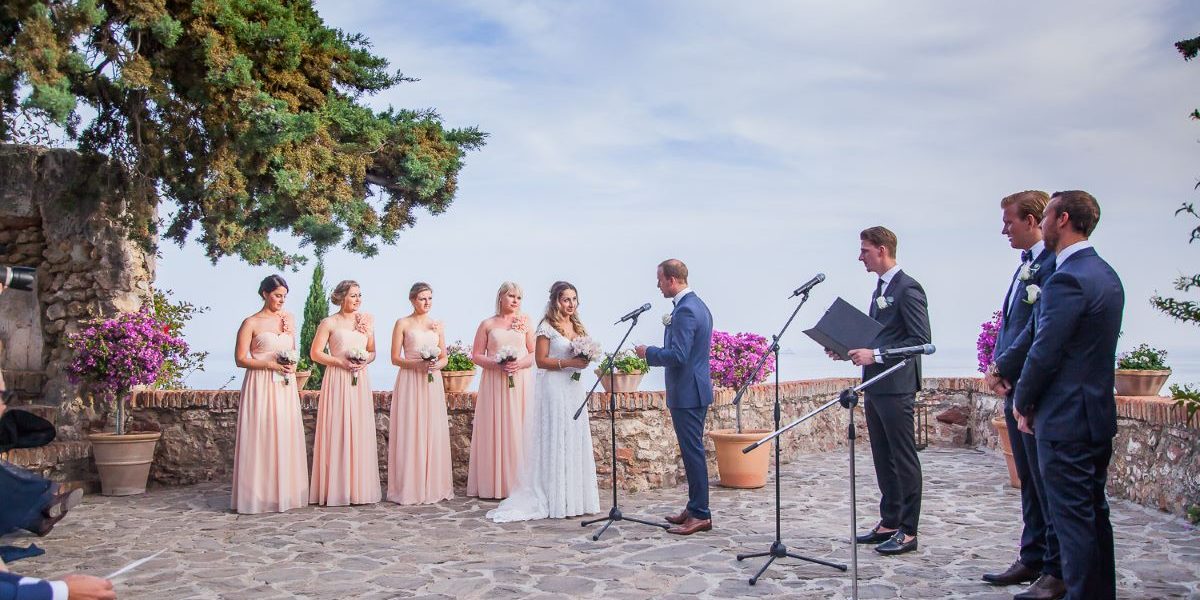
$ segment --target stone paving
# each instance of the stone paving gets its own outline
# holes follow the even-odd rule
[[[849,598],[850,576],[829,568],[791,559],[778,560],[754,587],[747,583],[763,560],[736,561],[735,553],[766,550],[774,534],[772,486],[758,490],[712,489],[715,530],[683,539],[643,525],[619,522],[596,543],[576,519],[493,525],[482,516],[495,503],[460,497],[434,506],[402,507],[388,503],[348,508],[309,507],[284,514],[240,516],[228,511],[228,484],[205,484],[156,490],[141,497],[111,498],[91,496],[48,538],[37,540],[49,553],[11,565],[24,575],[53,576],[76,570],[100,575],[163,549],[164,553],[117,581],[120,598],[581,598],[729,598],[771,596]],[[981,572],[1003,569],[1015,556],[1019,522],[1019,492],[1007,486],[1003,458],[987,451],[931,448],[921,453],[925,476],[920,551],[899,557],[881,557],[866,546],[860,547],[860,598],[1008,598],[1022,588],[991,588],[978,580]],[[1112,501],[1121,598],[1200,598],[1200,533],[1181,519],[1122,501]],[[838,562],[849,562],[847,456],[837,452],[807,455],[784,467],[784,540],[795,552]],[[686,494],[683,487],[638,494],[621,500],[625,512],[653,518],[679,510]],[[874,523],[876,497],[869,453],[859,453],[859,514],[861,529]]]

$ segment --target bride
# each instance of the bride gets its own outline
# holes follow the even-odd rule
[[[532,406],[526,411],[525,434],[525,462],[521,467],[516,490],[495,509],[488,512],[487,517],[497,523],[548,518],[560,518],[600,512],[598,489],[590,428],[586,411],[577,421],[571,417],[584,398],[582,383],[573,379],[571,375],[588,366],[588,359],[575,357],[571,349],[571,341],[587,333],[577,314],[578,300],[576,288],[568,282],[558,281],[551,287],[545,316],[536,329],[535,361],[538,368]]]

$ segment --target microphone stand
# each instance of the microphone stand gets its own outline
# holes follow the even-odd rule
[[[736,555],[738,562],[750,558],[769,557],[767,561],[748,582],[754,586],[767,568],[777,559],[787,557],[806,561],[845,571],[847,566],[789,552],[788,548],[781,540],[781,481],[782,473],[780,467],[781,448],[779,444],[775,444],[774,451],[775,481],[775,537],[769,549],[764,552],[749,553]],[[779,341],[787,330],[801,308],[809,298],[809,291],[804,291],[798,304],[779,333],[772,338],[772,344],[762,356],[757,366],[750,372],[756,375],[760,373],[768,357],[774,354],[776,367],[775,372],[774,425],[776,430],[780,430],[781,414],[779,360]],[[734,406],[739,405],[753,378],[752,376],[739,389],[733,401]],[[737,429],[741,432],[740,410],[738,410]]]
[[[591,536],[593,541],[598,541],[602,534],[616,521],[629,521],[660,528],[666,530],[670,526],[666,524],[662,524],[624,515],[618,505],[617,448],[615,425],[616,399],[615,385],[616,357],[638,321],[638,315],[631,317],[631,323],[624,336],[611,355],[609,373],[610,379],[609,410],[612,474],[611,478],[612,488],[612,505],[607,517],[582,521],[580,526],[585,527],[605,520],[604,525],[595,533]],[[574,414],[573,419],[578,420],[590,401],[590,397],[605,374],[601,374],[597,378],[592,387]]]
[[[842,391],[837,398],[817,408],[786,426],[777,430],[768,436],[744,448],[742,453],[749,453],[759,446],[776,438],[836,404],[840,404],[848,410],[849,422],[847,430],[849,453],[850,497],[850,539],[851,553],[852,599],[858,600],[858,569],[856,501],[856,483],[855,442],[856,436],[854,408],[858,401],[858,393],[902,368],[908,363],[911,357],[906,358],[876,376],[853,387]],[[843,565],[840,570],[846,570]]]

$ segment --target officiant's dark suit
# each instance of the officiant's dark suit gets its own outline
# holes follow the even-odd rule
[[[883,543],[875,549],[886,554],[897,554],[915,549],[922,494],[922,475],[914,437],[914,408],[916,392],[921,389],[921,356],[914,356],[906,366],[866,389],[864,406],[876,475],[881,494],[879,524],[872,532],[859,538],[862,543]],[[867,268],[880,276],[870,302],[869,315],[883,326],[870,347],[875,362],[863,366],[862,377],[866,381],[899,362],[896,358],[883,358],[879,351],[931,343],[931,334],[926,295],[921,285],[895,264],[896,237],[884,227],[872,227],[860,235],[863,246],[860,256]],[[879,251],[883,251],[882,262],[874,262],[866,253]],[[899,530],[894,537],[889,533],[881,530]],[[911,536],[911,541],[905,541],[905,536]]]
[[[1087,240],[1099,219],[1099,206],[1087,192],[1074,191],[1055,194],[1041,224],[1047,246],[1056,249],[1057,269],[1046,282],[1033,328],[1033,341],[1014,392],[1013,407],[1018,419],[1031,424],[1036,439],[1039,465],[1045,486],[1049,515],[1060,545],[1063,575],[1069,598],[1103,599],[1115,597],[1114,543],[1104,485],[1117,427],[1113,386],[1115,352],[1123,313],[1124,295],[1122,283],[1113,269],[1095,251]]]

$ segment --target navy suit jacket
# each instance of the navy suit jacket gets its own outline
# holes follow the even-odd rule
[[[1033,415],[1034,434],[1039,440],[1072,442],[1097,442],[1111,439],[1117,432],[1114,390],[1114,363],[1124,304],[1123,286],[1115,271],[1090,247],[1069,256],[1046,282],[1032,329],[1032,342],[1014,391],[1014,407],[1024,415]]]
[[[1030,303],[1025,302],[1029,286],[1036,285],[1040,288],[1044,288],[1049,277],[1054,273],[1056,264],[1055,253],[1048,250],[1044,250],[1033,262],[1033,271],[1030,279],[1022,283],[1015,274],[1004,297],[1002,325],[997,337],[993,355],[997,373],[1005,380],[1014,383],[1019,379],[1032,339],[1031,324],[1038,302]],[[1017,298],[1014,304],[1008,304],[1008,298],[1015,286],[1019,286]],[[1011,407],[1012,393],[1006,399],[1006,403]]]
[[[12,573],[0,572],[0,600],[53,600],[53,590],[49,582],[42,580],[29,579]],[[27,579],[27,583],[21,584],[22,579]]]
[[[650,347],[646,348],[646,360],[650,366],[665,366],[665,383],[668,408],[697,408],[709,406],[713,399],[713,392],[710,363],[711,340],[713,327],[711,314],[706,306],[695,293],[691,292],[683,297],[673,309],[671,320],[664,333],[664,344],[662,348]]]
[[[872,343],[871,348],[883,350],[931,343],[931,329],[925,292],[917,281],[900,269],[880,295],[888,303],[888,307],[880,309],[873,297],[868,314],[884,327]],[[921,356],[913,356],[905,367],[868,388],[867,392],[873,394],[911,394],[921,389]],[[898,358],[886,358],[882,364],[877,363],[863,367],[863,381],[879,374],[902,359]]]

